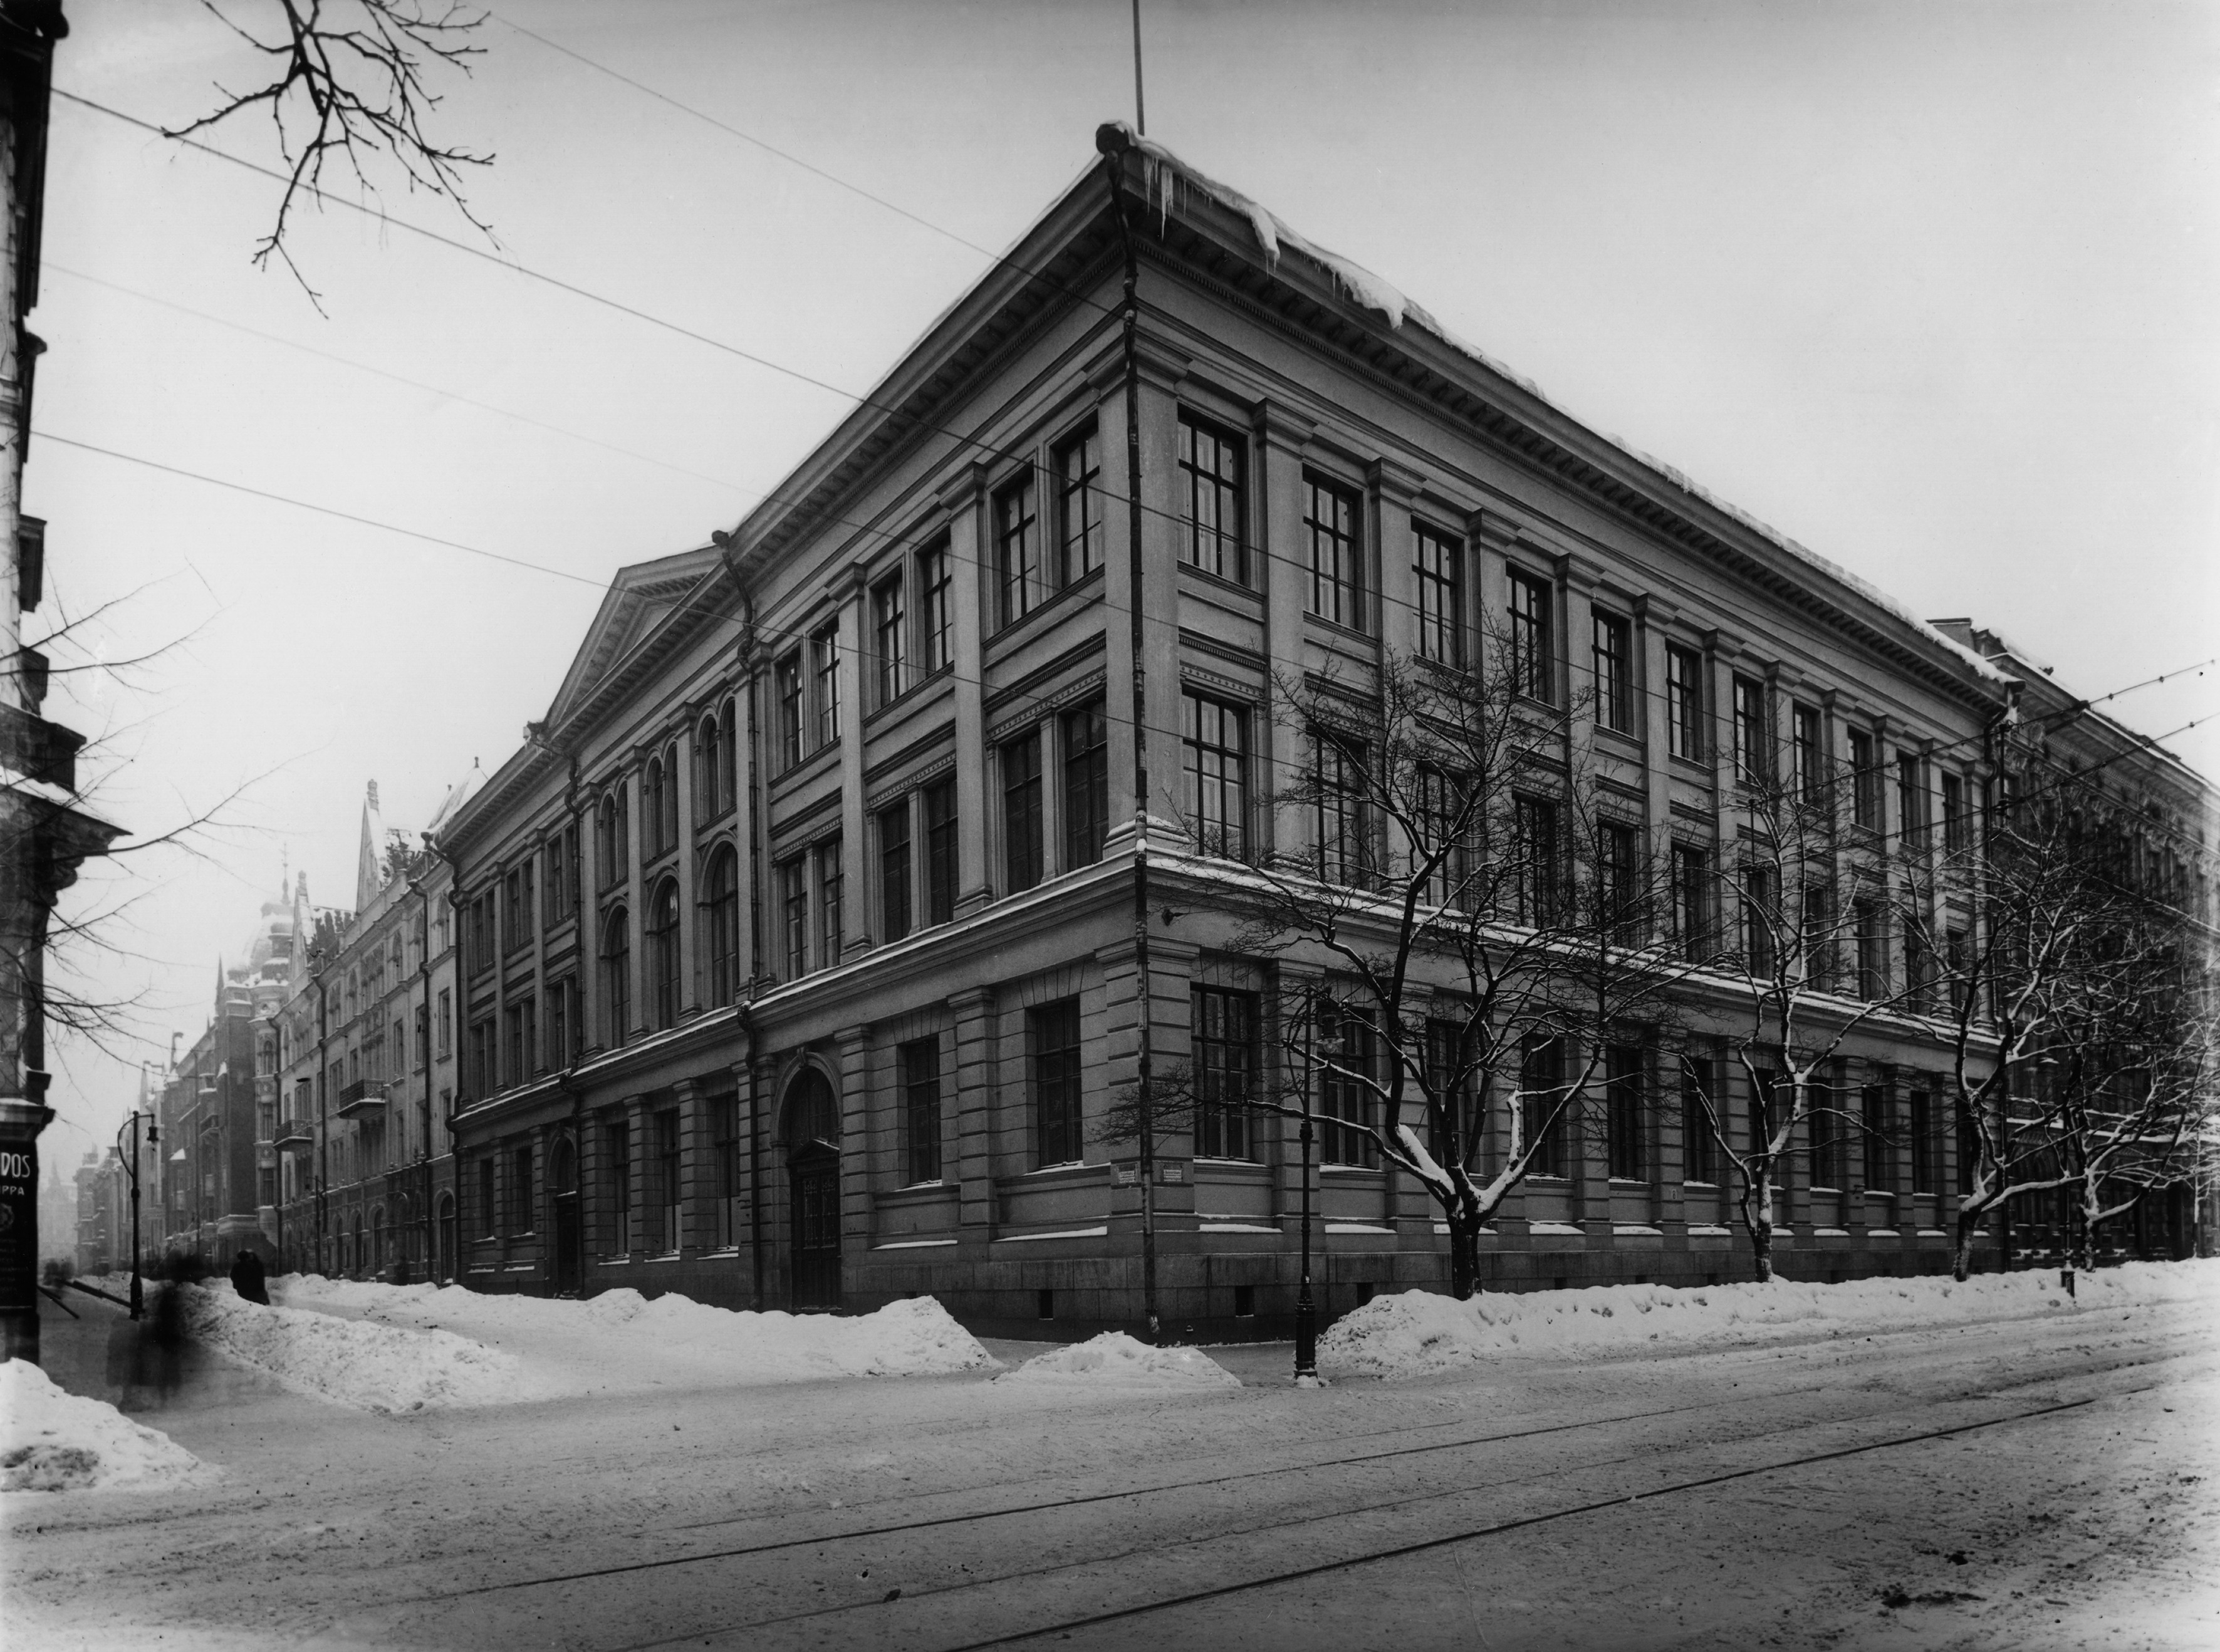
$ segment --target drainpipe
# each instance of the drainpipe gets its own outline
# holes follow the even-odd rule
[[[454,1177],[455,1224],[455,1282],[467,1288],[468,1270],[464,1257],[465,1232],[463,1198],[467,1181],[460,1167],[458,1117],[465,1104],[467,1064],[459,1038],[454,1050],[458,1078],[446,1120],[451,1163]],[[454,951],[461,952],[464,944],[461,863],[458,857],[443,844],[436,847],[451,871],[448,895]],[[468,969],[465,957],[456,971],[457,1032],[465,1032]]]
[[[327,988],[322,973],[328,963],[319,952],[311,976],[318,994],[317,1075],[318,1113],[317,1127],[316,1228],[318,1242],[316,1264],[320,1272],[329,1265],[327,1233],[328,1114],[327,1050]]]
[[[1137,814],[1133,870],[1133,913],[1138,989],[1136,1096],[1139,1125],[1138,1173],[1140,1180],[1144,1309],[1148,1342],[1160,1343],[1154,1184],[1152,1019],[1153,1001],[1149,921],[1151,911],[1148,831],[1151,796],[1147,751],[1145,658],[1143,635],[1144,619],[1138,346],[1138,257],[1119,184],[1120,156],[1129,145],[1121,132],[1107,125],[1097,131],[1097,146],[1106,158],[1105,175],[1119,228],[1124,263],[1122,331],[1125,385],[1134,765]]]

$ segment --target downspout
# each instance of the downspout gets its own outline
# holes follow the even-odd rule
[[[448,895],[454,951],[458,956],[456,981],[457,1040],[453,1050],[458,1077],[446,1120],[454,1190],[455,1212],[454,1282],[467,1288],[468,1270],[464,1256],[465,1233],[463,1196],[467,1181],[461,1167],[458,1119],[467,1102],[466,1090],[469,1063],[465,1060],[462,1035],[467,1014],[468,960],[461,955],[465,943],[462,904],[462,869],[458,857],[441,843],[437,851],[451,871]]]
[[[1097,147],[1106,159],[1105,174],[1123,253],[1122,345],[1124,365],[1134,769],[1136,806],[1133,878],[1135,960],[1138,994],[1136,1101],[1139,1131],[1138,1168],[1140,1184],[1144,1310],[1147,1340],[1160,1343],[1155,1208],[1152,1030],[1153,998],[1149,921],[1151,912],[1148,830],[1151,797],[1147,758],[1144,585],[1138,346],[1138,254],[1127,219],[1119,183],[1120,157],[1131,143],[1120,128],[1107,125],[1097,129]]]
[[[431,1168],[433,1063],[431,1026],[432,1000],[429,914],[431,898],[428,888],[419,877],[409,879],[410,891],[421,899],[419,982],[422,994],[419,1024],[424,1054],[422,1091],[420,1105],[420,1222],[421,1243],[419,1257],[427,1278],[434,1272],[435,1250],[432,1212],[433,1186]]]
[[[329,1266],[327,1229],[328,1121],[327,1043],[327,988],[321,969],[312,976],[319,995],[316,1084],[318,1095],[316,1207],[317,1253],[316,1266],[320,1272]]]
[[[753,1307],[759,1312],[764,1306],[766,1276],[762,1210],[762,1138],[757,1070],[757,1032],[750,1004],[761,974],[761,838],[764,811],[758,789],[758,724],[756,659],[756,608],[745,588],[731,533],[717,533],[712,534],[728,576],[744,594],[739,657],[743,670],[741,694],[746,707],[746,795],[748,805],[747,877],[749,920],[747,997],[737,1006],[739,1024],[746,1036],[747,1062],[746,1095],[749,1156],[749,1222]]]

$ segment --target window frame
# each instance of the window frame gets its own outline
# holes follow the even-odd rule
[[[882,940],[889,944],[906,939],[915,928],[914,884],[914,827],[911,797],[907,795],[876,811],[873,818],[878,842],[878,864]]]
[[[1706,760],[1706,659],[1701,651],[1670,642],[1667,645],[1668,740],[1668,756],[1699,764]]]
[[[1631,737],[1638,733],[1634,713],[1635,633],[1631,619],[1600,607],[1591,608],[1592,658],[1597,723],[1608,730]]]
[[[1198,570],[1244,588],[1252,585],[1246,542],[1247,438],[1226,427],[1184,408],[1179,410],[1175,474],[1182,494],[1182,561]],[[1203,439],[1213,444],[1209,468],[1203,464]],[[1205,523],[1203,504],[1208,496],[1210,522]],[[1230,547],[1232,568],[1226,567]]]
[[[1419,595],[1415,614],[1419,657],[1456,670],[1464,664],[1463,583],[1464,540],[1413,516],[1413,574]]]
[[[1319,471],[1306,468],[1301,475],[1305,491],[1300,527],[1307,547],[1309,571],[1308,613],[1331,624],[1360,634],[1368,634],[1363,524],[1365,510],[1363,492]]]
[[[871,587],[877,703],[883,707],[900,698],[910,685],[908,659],[910,621],[907,606],[907,591],[902,571],[899,569]]]
[[[990,499],[998,629],[1013,626],[1045,604],[1050,596],[1037,489],[1030,466],[993,491]],[[1019,555],[1014,564],[1012,558],[1013,547]]]
[[[1035,1168],[1043,1169],[1084,1162],[1084,1038],[1081,1003],[1076,996],[1029,1010],[1026,1019]]]
[[[1555,609],[1555,582],[1514,563],[1506,568],[1509,665],[1515,693],[1542,704],[1556,705]]]
[[[1108,725],[1106,703],[1099,699],[1061,713],[1059,724],[1063,792],[1063,870],[1100,863],[1106,851],[1108,824]]]
[[[896,1050],[898,1079],[902,1089],[903,1153],[908,1186],[934,1185],[943,1181],[941,1133],[943,1127],[939,1036],[935,1034],[901,1044]]]
[[[1107,534],[1100,494],[1101,450],[1098,423],[1091,420],[1055,445],[1051,453],[1057,487],[1057,589],[1068,589],[1090,577],[1104,565]],[[1073,553],[1076,545],[1079,553],[1076,566]]]
[[[1197,853],[1244,863],[1250,853],[1250,710],[1245,707],[1191,689],[1182,689],[1182,798],[1194,831]],[[1233,731],[1234,744],[1226,744],[1227,730]]]
[[[1020,893],[1038,886],[1046,877],[1044,727],[1037,724],[1001,744],[997,752],[997,772],[1001,785],[1004,895]]]

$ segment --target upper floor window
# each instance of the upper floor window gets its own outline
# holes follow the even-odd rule
[[[995,495],[994,502],[996,577],[1000,597],[1000,622],[1007,627],[1039,606],[1048,595],[1033,484],[1029,473]]]
[[[799,856],[777,866],[776,879],[785,976],[789,981],[797,980],[808,972],[808,891],[806,857]]]
[[[724,751],[718,714],[713,710],[702,718],[695,731],[695,816],[697,824],[714,819],[724,807],[722,767]]]
[[[936,925],[950,922],[954,919],[958,874],[957,786],[952,776],[925,789],[922,798],[925,823],[926,867],[926,922]]]
[[[708,941],[709,988],[713,1005],[729,1005],[738,994],[739,942],[737,855],[730,846],[720,848],[712,858],[707,874],[705,903],[708,909]]]
[[[910,799],[906,797],[877,813],[876,822],[880,861],[881,935],[889,944],[908,936],[913,924]]]
[[[1200,852],[1235,859],[1246,857],[1247,713],[1242,709],[1190,693],[1184,695],[1182,708],[1186,807]]]
[[[1733,681],[1733,757],[1737,778],[1746,782],[1757,782],[1770,777],[1768,722],[1766,714],[1766,685],[1755,679],[1737,675]]]
[[[1100,489],[1101,453],[1098,431],[1093,424],[1057,447],[1055,455],[1058,501],[1059,581],[1065,586],[1084,578],[1102,565],[1104,530]]]
[[[1317,476],[1306,474],[1304,528],[1309,543],[1311,612],[1334,623],[1360,631],[1364,628],[1363,550],[1360,530],[1363,502],[1357,494]]]
[[[678,835],[677,805],[677,750],[675,745],[650,758],[644,773],[641,801],[644,848],[646,859],[652,862],[677,847]]]
[[[679,961],[681,953],[677,886],[675,880],[666,878],[650,901],[646,929],[649,1006],[654,1028],[664,1031],[676,1025],[679,1007]]]
[[[1699,846],[1676,844],[1672,851],[1673,936],[1678,955],[1688,962],[1702,962],[1706,957],[1711,939],[1711,881],[1709,852]]]
[[[628,1033],[630,1019],[630,954],[628,915],[621,906],[611,911],[603,928],[601,952],[604,1013],[603,1041],[612,1049],[623,1044]]]
[[[1103,705],[1099,701],[1063,714],[1061,724],[1063,770],[1063,817],[1065,870],[1100,861],[1104,851],[1107,826],[1107,725]]]
[[[534,932],[534,868],[529,857],[504,875],[503,934],[506,951],[513,952],[529,944]]]
[[[781,769],[790,768],[800,762],[802,751],[802,720],[803,683],[801,658],[797,650],[777,661],[773,670],[776,723],[775,732]]]
[[[1462,663],[1462,641],[1461,572],[1463,552],[1462,542],[1414,521],[1414,568],[1418,589],[1418,647],[1420,657],[1453,665]]]
[[[839,627],[837,621],[821,627],[810,639],[812,672],[815,698],[815,745],[819,750],[839,740],[841,729]]]
[[[1927,819],[1926,796],[1921,773],[1920,759],[1915,752],[1899,752],[1898,758],[1898,825],[1900,836],[1907,846],[1924,840]]]
[[[1604,726],[1622,732],[1634,732],[1634,711],[1631,624],[1627,619],[1595,609],[1592,618],[1593,683],[1596,720]]]
[[[1862,729],[1851,729],[1848,735],[1849,761],[1852,771],[1854,824],[1861,828],[1879,832],[1882,824],[1882,773],[1875,735]]]
[[[917,564],[920,600],[920,639],[925,671],[930,674],[948,667],[953,660],[952,614],[952,578],[948,545],[945,539],[920,553]]]
[[[1817,801],[1822,795],[1825,779],[1821,714],[1817,708],[1797,703],[1792,709],[1792,777],[1797,795],[1806,802]]]
[[[1325,882],[1348,886],[1364,886],[1371,881],[1370,826],[1365,765],[1367,754],[1363,745],[1321,730],[1313,732],[1317,767],[1318,817],[1316,826],[1319,873]]]
[[[820,967],[831,968],[839,964],[845,950],[845,876],[842,840],[836,837],[817,845],[812,851],[814,863],[817,907]]]
[[[1669,645],[1667,651],[1668,745],[1671,755],[1698,762],[1704,759],[1705,695],[1703,689],[1703,658],[1697,651]]]
[[[716,810],[720,814],[732,809],[737,802],[739,782],[737,757],[739,724],[737,702],[728,698],[722,708],[718,735]]]
[[[1001,763],[1004,803],[1003,825],[1006,893],[1016,893],[1039,884],[1044,873],[1044,828],[1041,738],[1038,727],[1001,748]]]
[[[878,701],[882,705],[898,698],[907,686],[908,627],[904,584],[899,573],[873,588],[872,604]]]
[[[550,927],[567,920],[575,911],[579,832],[578,826],[571,822],[551,834],[546,845],[546,872],[542,903],[546,923]]]
[[[1513,801],[1511,882],[1516,922],[1531,927],[1543,927],[1557,918],[1562,878],[1559,809],[1555,801],[1520,795]]]
[[[1971,845],[1971,824],[1967,805],[1967,790],[1963,777],[1946,772],[1940,778],[1945,850],[1953,853],[1961,852]]]
[[[1182,412],[1179,424],[1179,506],[1184,522],[1184,555],[1190,564],[1238,583],[1249,583],[1244,535],[1243,459],[1245,447],[1242,439]]]
[[[1514,692],[1545,702],[1553,701],[1554,662],[1552,643],[1552,590],[1549,583],[1515,569],[1510,575],[1509,633],[1510,661]]]

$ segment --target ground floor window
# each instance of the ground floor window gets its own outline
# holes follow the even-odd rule
[[[1075,998],[1033,1010],[1030,1016],[1037,1162],[1041,1167],[1074,1162],[1082,1158],[1081,1049],[1079,1003]]]
[[[1194,1080],[1194,1151],[1197,1157],[1247,1158],[1252,1156],[1250,1106],[1256,1069],[1256,1010],[1252,994],[1199,986],[1192,990],[1192,1069]]]

